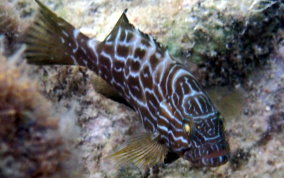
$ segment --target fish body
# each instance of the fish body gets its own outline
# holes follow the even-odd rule
[[[36,64],[54,64],[77,65],[84,66],[90,69],[100,76],[118,91],[121,96],[133,107],[141,119],[142,124],[151,135],[150,137],[141,136],[124,148],[113,155],[125,161],[130,160],[141,167],[143,167],[161,162],[171,162],[176,159],[181,157],[190,161],[197,166],[206,166],[210,167],[222,165],[228,161],[230,154],[229,146],[225,138],[224,133],[223,119],[206,93],[192,74],[181,64],[175,61],[165,48],[162,47],[150,36],[141,32],[130,24],[124,12],[111,32],[104,41],[100,42],[93,38],[89,38],[80,32],[60,17],[58,17],[37,0],[40,7],[39,14],[26,35],[26,42],[27,46],[26,55],[29,63]],[[146,144],[145,149],[140,148],[143,140]],[[169,155],[175,155],[173,160],[167,160]],[[158,156],[155,156],[155,152],[159,152]]]

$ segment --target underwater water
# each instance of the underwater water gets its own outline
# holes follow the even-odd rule
[[[207,90],[207,91],[210,97],[216,105],[218,109],[222,114],[225,119],[226,117],[226,121],[230,121],[230,120],[240,116],[244,106],[245,98],[245,92],[244,90],[240,88],[220,87],[214,87]]]

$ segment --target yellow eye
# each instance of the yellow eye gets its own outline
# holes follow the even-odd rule
[[[184,123],[184,128],[185,132],[190,133],[191,127],[190,129],[190,125],[186,123],[185,125]]]

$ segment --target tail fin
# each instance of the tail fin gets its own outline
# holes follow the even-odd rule
[[[40,8],[38,13],[33,24],[28,29],[24,38],[24,42],[28,45],[25,53],[28,63],[35,64],[54,64],[71,65],[73,64],[86,65],[86,60],[90,59],[90,48],[87,47],[87,42],[89,38],[81,33],[77,30],[70,24],[63,19],[59,17],[50,10],[40,2],[37,0],[36,1]]]

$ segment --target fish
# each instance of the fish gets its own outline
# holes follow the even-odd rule
[[[230,147],[225,134],[224,119],[200,84],[190,71],[182,64],[178,62],[171,56],[166,48],[161,45],[151,36],[140,31],[130,23],[124,11],[114,27],[102,42],[93,38],[89,38],[69,23],[54,13],[38,0],[34,0],[39,6],[39,10],[32,25],[28,29],[25,38],[26,49],[25,54],[28,63],[36,65],[76,65],[85,67],[96,73],[118,92],[135,111],[141,120],[141,124],[147,132],[135,135],[119,150],[109,155],[120,164],[126,164],[130,162],[142,169],[159,164],[169,164],[181,158],[189,161],[192,166],[203,167],[215,167],[225,164],[230,158]]]

